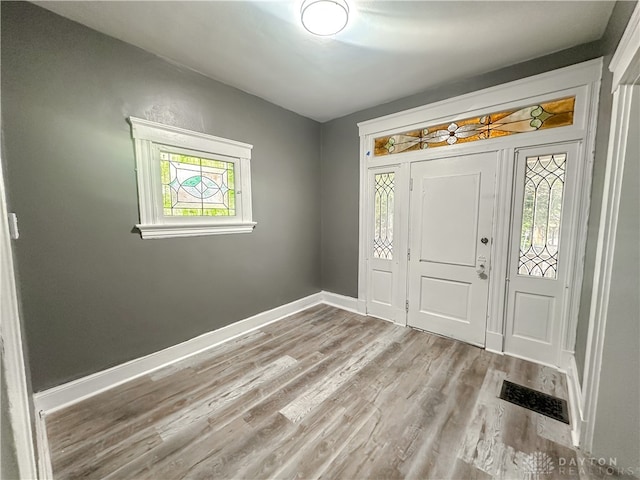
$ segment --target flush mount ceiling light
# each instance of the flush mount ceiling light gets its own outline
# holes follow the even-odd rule
[[[313,34],[321,36],[329,36],[337,33],[344,29],[348,21],[349,8],[346,0],[306,0],[302,3],[301,10],[301,21],[306,30]]]

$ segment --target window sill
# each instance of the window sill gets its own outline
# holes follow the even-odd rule
[[[222,224],[213,225],[193,224],[172,225],[168,224],[139,224],[135,227],[140,231],[142,239],[154,239],[167,238],[188,237],[227,234],[246,233],[251,233],[257,223],[255,222],[248,222],[244,223]]]

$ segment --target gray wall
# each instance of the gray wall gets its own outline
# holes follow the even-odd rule
[[[594,163],[587,245],[585,258],[584,273],[575,343],[575,357],[581,384],[583,379],[590,311],[597,242],[604,184],[604,179],[611,117],[612,103],[611,87],[612,83],[612,74],[608,68],[610,61],[635,7],[636,2],[625,1],[616,3],[607,27],[601,40],[600,51],[604,58],[604,64],[599,102],[598,125],[595,159]]]
[[[358,251],[359,159],[359,137],[357,123],[384,115],[427,104],[548,71],[595,58],[600,55],[600,42],[592,42],[544,57],[485,74],[440,86],[419,94],[333,120],[322,125],[322,165],[321,169],[322,235],[322,286],[324,290],[357,297]]]
[[[640,213],[640,140],[637,135],[640,130],[640,86],[635,86],[629,129],[629,137],[623,175],[608,307],[594,436],[593,453],[598,456],[618,458],[618,467],[633,468],[636,476],[640,477]]]
[[[320,290],[319,124],[245,93],[219,83],[27,3],[2,2],[2,111],[10,208],[18,213],[21,235],[15,246],[33,390],[39,391],[161,349]],[[138,218],[133,146],[126,118],[130,114],[253,144],[252,171],[254,218],[259,224],[252,234],[143,241],[132,229]]]

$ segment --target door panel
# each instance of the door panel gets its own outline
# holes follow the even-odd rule
[[[480,173],[466,175],[452,175],[430,178],[425,176],[422,183],[424,193],[421,204],[422,214],[422,231],[420,237],[420,260],[458,265],[475,266],[476,244],[479,202]],[[451,199],[446,208],[442,208],[442,201],[445,197]],[[451,192],[456,192],[452,197]],[[438,228],[434,229],[435,224]]]
[[[390,306],[392,303],[393,281],[393,276],[392,272],[372,269],[371,279],[372,281],[372,300],[377,303]]]
[[[434,278],[423,277],[421,279],[421,285],[420,312],[433,315],[439,315],[450,319],[468,323],[470,292],[471,294],[471,285],[468,283]]]
[[[576,163],[578,159],[578,144],[567,144],[519,150],[516,159],[514,203],[508,278],[507,308],[505,346],[506,352],[548,364],[557,364],[560,348],[562,320],[565,313],[568,273],[571,262],[570,253],[574,235],[571,230],[574,200]]]
[[[414,163],[411,168],[412,182],[410,224],[409,296],[408,325],[478,345],[484,345],[488,296],[488,276],[490,268],[492,222],[497,157],[495,153],[478,154]]]
[[[555,305],[555,299],[552,297],[521,292],[516,291],[514,295],[514,314],[513,335],[520,338],[548,343],[551,341],[551,337],[552,325],[550,321],[553,317],[553,313]]]

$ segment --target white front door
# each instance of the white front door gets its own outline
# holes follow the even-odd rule
[[[575,241],[575,235],[572,230],[576,176],[578,161],[578,144],[561,145],[523,149],[517,153],[511,245],[508,276],[509,280],[505,346],[505,352],[546,363],[557,364],[560,347],[562,321],[567,303],[568,277],[572,261],[572,245]]]
[[[491,256],[491,239],[495,190],[496,152],[491,152],[413,163],[411,168],[410,226],[408,325],[484,347],[488,298],[488,291]]]

